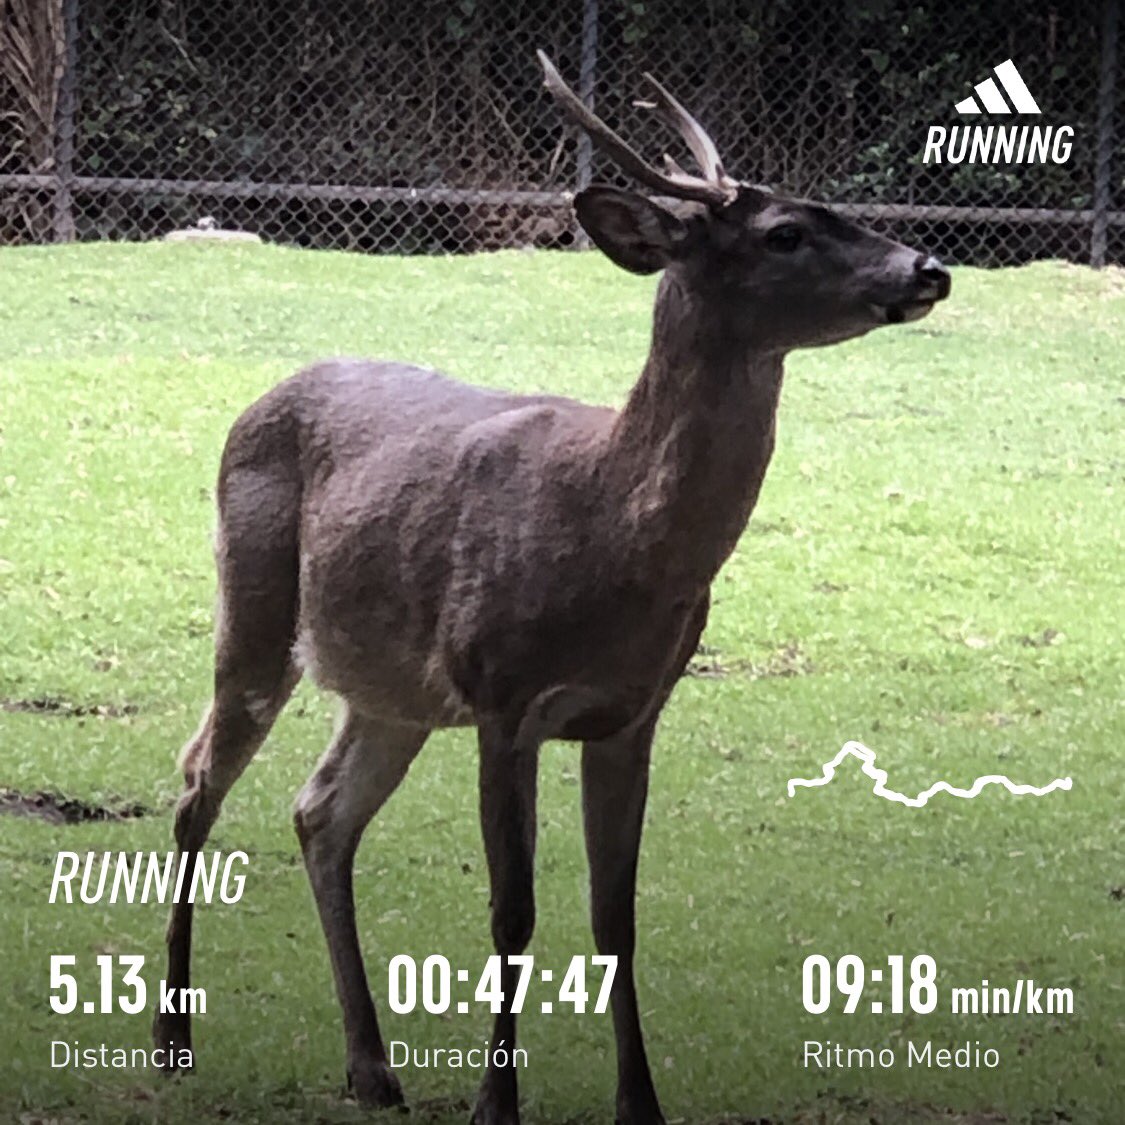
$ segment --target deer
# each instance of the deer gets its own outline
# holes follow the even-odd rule
[[[342,1014],[349,1088],[364,1107],[403,1105],[402,1085],[388,1060],[357,934],[353,874],[356,850],[369,822],[400,785],[433,729],[473,726],[479,752],[479,814],[489,878],[491,935],[509,997],[517,974],[506,958],[524,953],[534,935],[537,759],[546,739],[581,743],[581,794],[594,942],[600,955],[618,958],[609,1004],[616,1045],[617,1125],[663,1125],[642,1032],[635,975],[637,871],[656,723],[696,647],[708,616],[710,586],[747,526],[773,452],[785,357],[795,349],[828,345],[922,317],[950,293],[950,273],[937,259],[863,227],[829,208],[730,177],[709,134],[654,76],[646,74],[652,110],[681,136],[699,171],[647,161],[581,100],[539,51],[546,89],[562,111],[643,192],[594,183],[572,200],[579,224],[609,261],[636,275],[659,273],[648,357],[621,410],[551,395],[519,395],[467,385],[430,370],[391,361],[336,359],[310,365],[268,391],[233,423],[220,460],[215,551],[218,579],[213,700],[181,758],[185,787],[173,820],[179,854],[198,856],[228,794],[305,673],[343,702],[337,732],[294,804],[295,827],[326,942]],[[519,1125],[514,1015],[507,1004],[493,1017],[492,1046],[472,1113],[472,1125]],[[193,905],[175,901],[167,929],[169,988],[189,987]],[[155,1017],[153,1038],[173,1058],[192,1043],[189,1015],[166,1012]]]

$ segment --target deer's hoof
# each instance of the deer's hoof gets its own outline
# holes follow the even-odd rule
[[[380,1108],[405,1107],[405,1099],[399,1079],[393,1070],[385,1063],[374,1061],[366,1061],[361,1065],[349,1067],[347,1072],[348,1086],[361,1106],[368,1108]]]
[[[470,1125],[520,1125],[520,1120],[518,1112],[509,1111],[497,1114],[490,1110],[484,1109],[478,1106],[470,1119]]]
[[[470,1119],[470,1125],[520,1125],[518,1107],[508,1104],[501,1105],[482,1096],[478,1101]]]
[[[615,1125],[665,1125],[665,1119],[659,1107],[654,1098],[642,1098],[633,1103],[618,1103]]]

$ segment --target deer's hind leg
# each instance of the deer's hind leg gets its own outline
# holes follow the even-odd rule
[[[296,492],[277,479],[269,491],[270,502],[263,502],[262,477],[259,473],[243,488],[236,472],[224,482],[216,557],[220,575],[213,699],[201,726],[180,757],[186,785],[175,812],[174,836],[182,863],[192,865],[207,840],[226,795],[264,741],[301,675],[292,658],[298,600]],[[168,950],[167,986],[177,990],[189,987],[193,910],[190,901],[173,902],[166,938]],[[154,1047],[167,1050],[168,1066],[175,1069],[178,1051],[191,1045],[190,1016],[186,1013],[157,1013],[153,1027]]]
[[[379,1108],[403,1104],[400,1082],[389,1065],[367,979],[357,933],[353,885],[354,855],[367,824],[399,785],[428,736],[429,730],[377,720],[349,712],[327,752],[297,798],[294,819],[328,948],[345,1030],[348,1084],[362,1104]]]

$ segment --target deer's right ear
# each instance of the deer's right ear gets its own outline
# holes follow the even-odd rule
[[[605,186],[594,186],[581,191],[575,198],[575,210],[580,224],[596,245],[616,264],[634,273],[648,274],[664,268],[675,256],[677,247],[682,244],[687,235],[687,230],[679,218],[636,193]]]

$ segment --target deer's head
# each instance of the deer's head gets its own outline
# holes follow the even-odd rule
[[[730,332],[752,337],[761,348],[781,351],[836,342],[862,334],[878,326],[919,319],[950,292],[950,274],[938,260],[867,229],[816,203],[782,197],[764,188],[734,180],[725,171],[713,141],[685,108],[651,75],[644,75],[654,91],[650,106],[679,131],[700,169],[700,174],[688,174],[666,155],[664,171],[650,164],[583,104],[540,51],[547,89],[563,109],[622,170],[659,195],[690,204],[674,213],[639,193],[595,185],[576,195],[577,218],[596,245],[615,263],[633,272],[648,273],[667,268],[690,293],[716,310]]]

